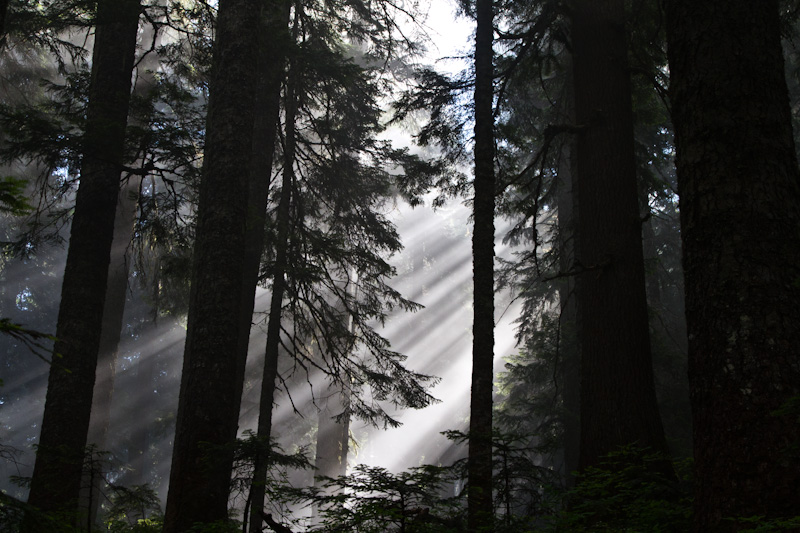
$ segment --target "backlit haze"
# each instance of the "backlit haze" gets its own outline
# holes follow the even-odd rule
[[[392,314],[381,333],[391,341],[392,349],[408,356],[407,365],[415,371],[440,377],[442,381],[430,391],[440,402],[420,411],[409,410],[393,413],[403,426],[395,429],[376,430],[355,419],[350,423],[353,442],[347,465],[365,464],[384,467],[395,472],[425,463],[448,464],[466,453],[439,434],[446,429],[465,430],[469,411],[472,303],[471,223],[462,199],[456,199],[434,211],[429,202],[413,209],[399,201],[384,208],[398,227],[405,249],[390,260],[399,275],[389,283],[405,297],[424,306],[419,312]],[[148,298],[132,285],[126,308],[125,328],[117,364],[109,449],[117,455],[118,464],[149,465],[139,471],[150,471],[149,479],[133,478],[121,467],[113,467],[111,478],[127,485],[151,483],[165,499],[186,320],[154,317],[145,320]],[[9,476],[31,476],[34,457],[32,447],[38,440],[49,368],[42,360],[28,362],[26,374],[6,377],[0,401],[0,442],[11,448],[0,449],[6,460],[0,462],[0,489],[24,499],[26,490],[9,483]],[[470,48],[472,22],[455,18],[456,7],[449,2],[434,0],[423,30],[431,40],[424,60],[452,73],[460,69]],[[310,440],[304,431],[315,423],[307,406],[310,396],[306,382],[300,382],[290,402],[285,392],[278,393],[274,433],[288,452],[297,441]],[[32,261],[4,272],[3,284],[15,283],[22,287],[44,284],[56,310],[43,319],[52,323],[42,331],[54,331],[62,271],[64,251],[52,253],[53,259],[40,265]],[[519,312],[504,293],[496,294],[495,371],[503,370],[503,358],[515,350],[513,321]],[[257,375],[263,356],[266,325],[263,311],[268,307],[269,293],[259,288],[256,305],[257,313],[250,344],[249,376]],[[258,383],[251,379],[244,395],[239,431],[256,428]],[[504,229],[502,221],[497,221],[497,255],[508,257],[511,252],[501,244]],[[391,130],[387,135],[400,144],[409,144],[408,131]],[[16,309],[45,303],[27,302],[25,288],[16,297]],[[145,449],[143,456],[124,456],[128,449]],[[13,357],[36,357],[21,352]],[[293,411],[296,406],[306,420]]]

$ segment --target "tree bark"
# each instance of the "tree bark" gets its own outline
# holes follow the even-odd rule
[[[115,219],[102,326],[89,430],[87,442],[98,452],[105,451],[111,412],[117,355],[119,346],[128,287],[129,261],[127,251],[131,242],[136,211],[137,198],[140,178],[129,177],[130,181],[121,188],[118,197],[118,204]],[[92,471],[91,479],[87,479],[81,488],[88,500],[88,524],[94,524],[100,499],[100,492],[105,484],[103,477]]]
[[[238,345],[238,361],[240,366],[237,377],[239,383],[236,389],[239,396],[235,403],[240,406],[246,368],[256,289],[258,284],[265,236],[266,215],[279,117],[281,88],[285,77],[285,65],[290,36],[288,30],[291,0],[267,0],[261,8],[260,19],[264,31],[259,32],[258,48],[258,89],[256,95],[251,173],[249,187],[246,246],[244,263],[245,267]]]
[[[117,359],[129,286],[129,275],[131,260],[129,252],[133,238],[142,176],[129,175],[119,190],[115,217],[105,302],[96,376],[88,437],[88,442],[94,445],[97,451],[105,451],[111,414]],[[136,81],[133,90],[134,94],[144,96],[154,89],[155,81],[153,73],[158,67],[156,53],[149,53],[137,63]],[[105,481],[101,476],[82,486],[83,493],[88,495],[88,525],[95,522]],[[142,41],[148,43],[152,41],[155,28],[147,26],[143,30]],[[161,42],[158,35],[155,42]]]
[[[666,5],[677,172],[679,186],[689,350],[690,391],[693,415],[695,480],[694,531],[734,531],[744,526],[724,519],[759,515],[771,519],[797,515],[800,508],[800,452],[797,416],[776,413],[789,399],[800,397],[800,261],[800,177],[795,154],[780,38],[779,5],[777,0],[759,2],[670,0]]]
[[[102,325],[109,265],[131,87],[131,79],[140,9],[139,0],[105,0],[98,3],[97,19],[90,90],[82,158],[80,185],[77,194],[61,297],[55,347],[56,356],[50,370],[44,417],[29,498],[29,503],[45,511],[75,512],[81,484],[81,474],[90,416]]]
[[[283,299],[286,286],[286,275],[290,242],[292,189],[294,185],[295,141],[295,120],[297,108],[296,95],[296,79],[292,71],[291,61],[287,80],[287,92],[285,100],[285,130],[284,153],[281,193],[276,217],[277,229],[277,245],[271,297],[259,407],[259,414],[257,428],[257,437],[264,447],[259,450],[265,450],[270,444],[274,397],[278,372]],[[254,462],[254,470],[250,498],[250,533],[258,533],[262,532],[262,519],[269,457],[269,453],[257,453]]]
[[[350,415],[346,412],[349,405],[350,393],[345,387],[338,387],[329,380],[318,413],[318,420],[314,466],[315,470],[315,478],[314,485],[319,491],[331,494],[331,489],[327,489],[321,477],[336,478],[346,475],[349,446]],[[319,505],[315,502],[312,506],[311,524],[315,526],[322,525],[322,519]],[[353,316],[346,314],[342,306],[340,310],[347,323],[348,332],[353,333],[354,329]],[[349,297],[355,297],[355,290],[354,285],[348,285],[346,291]],[[357,274],[351,271],[350,277],[357,280]],[[322,355],[319,349],[318,355]],[[327,375],[324,379],[330,379]]]
[[[226,520],[234,446],[238,425],[240,386],[239,338],[244,278],[248,196],[253,137],[255,95],[257,87],[257,47],[260,3],[255,0],[223,0],[219,3],[210,88],[203,173],[200,188],[187,333],[164,531],[170,533],[184,532],[195,523],[209,523]]]
[[[492,427],[494,336],[494,214],[495,206],[493,83],[493,0],[477,0],[476,7],[477,22],[475,52],[475,81],[474,104],[475,111],[474,186],[473,215],[474,223],[472,246],[473,253],[474,311],[473,334],[473,361],[469,434],[468,481],[468,528],[470,532],[489,531],[493,529],[492,485]]]
[[[580,468],[597,465],[603,456],[623,445],[636,444],[662,453],[667,450],[655,395],[645,290],[641,224],[639,215],[633,133],[633,119],[623,0],[574,0],[572,8],[573,64],[576,121],[580,130],[576,147],[577,179],[575,185],[579,200],[577,235],[577,264],[582,271],[578,278],[578,296],[581,354],[581,441]]]
[[[561,393],[563,405],[563,415],[564,480],[568,487],[573,486],[575,481],[574,473],[579,469],[580,443],[580,348],[577,335],[579,327],[578,321],[576,285],[574,276],[566,276],[559,282],[558,291],[560,308],[559,325],[559,348],[561,364]],[[575,267],[576,252],[575,248],[577,212],[579,208],[577,198],[574,192],[575,177],[573,173],[575,163],[574,136],[564,140],[559,160],[558,173],[558,197],[559,267],[562,273],[571,272]],[[574,123],[573,105],[574,101],[572,75],[566,80],[565,99],[569,107],[565,112],[565,121],[569,124]]]

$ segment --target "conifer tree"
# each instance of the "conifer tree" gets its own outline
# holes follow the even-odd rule
[[[578,210],[576,261],[581,273],[578,278],[578,305],[581,352],[581,468],[597,465],[601,458],[618,447],[634,443],[657,452],[666,452],[666,445],[655,394],[646,300],[641,225],[638,202],[631,90],[624,2],[620,0],[577,0],[572,3],[572,41],[575,102],[575,118],[578,130],[576,148]]]
[[[475,52],[475,81],[474,104],[475,110],[474,187],[473,210],[473,279],[474,287],[473,360],[470,414],[468,471],[468,528],[470,532],[491,531],[493,526],[492,485],[492,419],[494,370],[494,226],[495,194],[494,120],[493,113],[494,82],[493,69],[494,3],[490,0],[477,0],[475,9],[477,22]]]
[[[394,273],[381,254],[396,252],[401,246],[394,227],[378,211],[390,194],[395,178],[389,171],[403,165],[412,167],[417,160],[376,137],[382,130],[377,102],[385,80],[369,51],[376,37],[370,37],[369,24],[358,17],[348,21],[366,41],[344,42],[336,29],[339,6],[307,6],[297,3],[292,28],[295,44],[289,54],[290,67],[285,88],[280,184],[274,188],[275,203],[266,269],[272,288],[262,382],[257,436],[265,449],[272,435],[272,408],[277,387],[286,380],[278,374],[278,357],[284,349],[302,372],[324,375],[334,392],[348,398],[339,417],[355,416],[375,424],[398,425],[378,403],[384,399],[403,406],[420,407],[433,401],[422,385],[431,378],[404,369],[402,356],[390,350],[387,341],[375,332],[371,321],[382,321],[391,307],[415,308],[387,285],[386,279]],[[251,530],[259,528],[268,456],[265,451],[257,456],[248,512]]]
[[[296,128],[299,71],[296,58],[290,58],[286,82],[286,94],[284,99],[285,125],[283,140],[283,162],[281,190],[276,215],[276,239],[275,260],[272,272],[272,286],[262,379],[257,430],[257,435],[265,444],[271,440],[272,416],[276,380],[278,375],[278,361],[283,313],[283,304],[288,264],[289,233],[291,228],[291,212],[292,192],[296,189],[294,173],[297,147]],[[264,506],[265,490],[269,460],[269,454],[263,449],[254,457],[253,477],[248,502],[250,506],[250,517],[249,532],[258,533],[262,530],[262,510]],[[295,16],[293,31],[295,39],[298,31],[299,9]]]
[[[796,404],[800,395],[800,251],[800,179],[795,152],[780,37],[779,2],[714,1],[704,2],[672,0],[666,3],[672,113],[674,122],[689,341],[689,370],[694,436],[694,531],[736,531],[746,527],[734,518],[760,516],[769,521],[796,516],[800,507],[800,452]]]
[[[256,91],[257,37],[260,30],[259,3],[252,0],[229,0],[219,4],[210,83],[203,172],[200,184],[186,343],[164,530],[169,533],[183,532],[196,523],[211,523],[227,520],[229,489],[237,424],[241,364],[238,349],[244,273],[243,269],[246,233],[248,187],[253,139],[253,117]]]
[[[77,504],[95,377],[114,219],[122,163],[131,84],[131,78],[140,10],[139,0],[100,1],[97,7],[95,40],[86,127],[82,148],[81,181],[76,200],[56,334],[55,361],[51,368],[44,417],[29,499],[29,503],[43,510],[73,512]]]

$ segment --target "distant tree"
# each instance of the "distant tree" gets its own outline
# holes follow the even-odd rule
[[[672,114],[674,124],[686,294],[686,311],[689,339],[689,370],[694,432],[695,494],[694,531],[737,531],[745,526],[731,519],[756,516],[778,519],[797,515],[800,508],[800,452],[797,413],[784,408],[800,396],[800,203],[800,177],[795,154],[780,37],[779,2],[669,0],[666,4]]]
[[[421,407],[433,401],[423,386],[432,378],[404,369],[401,355],[390,350],[388,341],[376,333],[373,322],[382,322],[391,307],[416,308],[387,285],[386,280],[395,272],[383,257],[401,248],[395,229],[378,211],[391,195],[396,178],[390,171],[417,160],[377,138],[382,129],[378,99],[385,82],[380,63],[370,58],[369,47],[377,40],[366,29],[373,23],[357,18],[340,20],[342,5],[306,6],[296,3],[292,25],[294,43],[288,54],[289,67],[284,92],[282,149],[278,157],[281,179],[275,182],[265,269],[272,288],[259,404],[258,439],[267,443],[272,433],[273,404],[277,388],[286,384],[286,377],[278,373],[280,353],[287,353],[294,369],[315,380],[324,375],[330,392],[347,399],[336,414],[341,420],[354,416],[376,424],[399,425],[379,404],[383,399],[402,406]],[[257,456],[248,513],[251,530],[259,529],[268,457]],[[344,42],[335,27],[343,22],[364,33],[366,41]]]
[[[131,86],[131,78],[140,10],[139,0],[100,1],[97,6],[95,39],[85,132],[82,147],[81,177],[72,224],[69,250],[64,277],[55,346],[56,362],[51,366],[45,411],[29,499],[29,503],[43,510],[74,511],[77,501],[88,428],[99,345],[115,211],[121,171]]]
[[[473,255],[474,310],[473,333],[473,362],[470,403],[468,482],[468,529],[472,532],[492,530],[493,517],[492,494],[492,430],[494,339],[494,231],[495,197],[494,115],[493,111],[494,79],[493,71],[494,5],[493,0],[477,0],[475,10],[477,23],[475,47],[475,87],[474,96],[475,124],[473,217],[474,221],[472,246]]]
[[[580,465],[582,469],[597,464],[601,457],[621,446],[635,443],[659,453],[667,450],[655,394],[645,289],[641,220],[638,202],[630,73],[628,67],[628,39],[625,24],[625,3],[621,0],[575,0],[571,10],[575,113],[577,127],[575,191],[578,197],[575,260],[579,272],[577,294],[581,355],[581,438]]]

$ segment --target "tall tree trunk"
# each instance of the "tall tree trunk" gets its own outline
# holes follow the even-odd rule
[[[256,61],[259,20],[260,1],[252,0],[222,0],[219,4],[209,98],[203,172],[200,188],[186,341],[164,529],[165,533],[177,533],[189,529],[193,523],[209,523],[226,520],[234,446],[238,425],[240,387],[239,337],[244,275],[249,177],[253,142],[253,117],[257,85]]]
[[[563,405],[564,443],[564,479],[568,487],[574,485],[574,473],[579,469],[580,437],[580,350],[577,334],[579,326],[578,322],[576,284],[573,276],[566,276],[560,282],[558,288],[560,308],[559,327],[559,348],[561,363],[561,392]],[[574,270],[576,253],[575,249],[577,212],[577,198],[573,191],[575,179],[573,172],[575,164],[574,136],[564,140],[559,160],[558,173],[558,224],[560,256],[559,268],[563,274]],[[572,76],[569,77],[565,91],[565,100],[569,107],[565,114],[565,123],[574,123]]]
[[[645,290],[641,224],[639,213],[634,148],[630,74],[627,59],[627,46],[623,0],[573,0],[572,12],[573,65],[576,121],[580,128],[576,148],[577,178],[575,186],[578,195],[577,262],[582,271],[578,279],[578,304],[580,316],[581,372],[581,439],[580,468],[597,465],[602,456],[621,446],[635,443],[659,452],[667,451],[655,394]]]
[[[494,328],[494,226],[495,194],[493,96],[493,0],[477,0],[476,7],[477,23],[475,53],[475,81],[474,104],[475,111],[474,186],[473,274],[474,288],[473,359],[469,436],[468,479],[468,529],[472,532],[493,530],[492,481],[492,409]]]
[[[693,413],[695,482],[695,531],[732,531],[743,527],[723,518],[760,515],[770,519],[797,515],[800,509],[800,436],[796,414],[776,413],[788,400],[800,398],[800,177],[795,154],[780,38],[779,1],[767,0],[755,3],[741,0],[671,0],[666,3],[673,120],[675,127],[689,346],[690,393]]]
[[[99,352],[88,440],[98,452],[106,449],[112,402],[117,358],[129,285],[130,257],[129,251],[133,238],[139,194],[142,181],[141,176],[129,175],[120,188],[115,216],[114,227]],[[134,94],[145,96],[154,89],[155,81],[153,73],[157,68],[157,54],[150,52],[138,62]],[[102,477],[93,476],[89,482],[84,482],[82,489],[88,498],[88,525],[95,522],[105,481]],[[150,43],[156,30],[153,25],[145,26],[142,37],[143,43]],[[156,44],[161,40],[156,35]]]
[[[88,431],[102,325],[109,265],[131,87],[131,79],[140,9],[139,0],[103,0],[98,3],[92,73],[82,158],[80,185],[78,189],[63,283],[54,351],[58,354],[50,371],[44,415],[29,499],[29,503],[45,511],[75,511],[81,483],[81,472]]]
[[[250,496],[250,521],[249,532],[260,533],[262,529],[262,513],[265,497],[265,487],[269,462],[268,446],[270,442],[274,399],[279,357],[283,298],[286,286],[285,276],[288,266],[288,255],[290,244],[291,211],[292,191],[294,184],[296,98],[296,79],[292,71],[294,67],[290,62],[285,101],[285,127],[284,156],[281,192],[276,218],[277,227],[276,256],[274,267],[271,299],[267,331],[266,347],[259,406],[259,415],[257,427],[257,436],[262,445],[254,460],[254,470]]]
[[[6,36],[6,23],[8,8],[9,0],[0,0],[0,48],[4,44]]]
[[[331,494],[331,489],[326,488],[322,477],[335,478],[346,475],[349,444],[350,414],[346,413],[351,393],[344,387],[338,387],[332,382],[328,380],[318,413],[318,420],[315,456],[315,476],[314,485],[319,491]],[[312,525],[319,526],[322,522],[319,505],[315,502],[312,506]],[[353,316],[345,313],[343,304],[339,310],[347,323],[347,331],[352,334],[354,330]],[[346,292],[349,297],[355,298],[355,283],[346,287]],[[357,274],[351,270],[350,279],[357,279]]]
[[[318,415],[318,428],[315,458],[316,475],[334,478],[345,475],[347,462],[349,432],[349,417],[345,416],[341,421],[337,421],[336,417],[342,414],[346,408],[346,393],[339,388],[329,383],[325,390],[324,397]]]
[[[236,402],[240,406],[246,367],[256,290],[259,278],[265,234],[266,215],[280,108],[280,97],[282,84],[285,78],[285,63],[290,36],[288,30],[291,0],[266,0],[261,7],[260,18],[264,31],[259,32],[258,48],[258,89],[256,95],[251,173],[249,187],[244,279],[238,341],[238,361],[240,365],[237,377],[239,383],[236,389],[239,396]]]
[[[120,340],[128,286],[129,260],[127,252],[132,237],[140,179],[131,176],[119,193],[109,268],[97,367],[88,439],[88,443],[93,446],[95,451],[101,452],[106,450],[107,436],[110,420],[117,354]],[[105,484],[104,478],[92,467],[84,475],[86,479],[82,487],[88,506],[88,524],[93,524],[96,517],[102,489]]]

